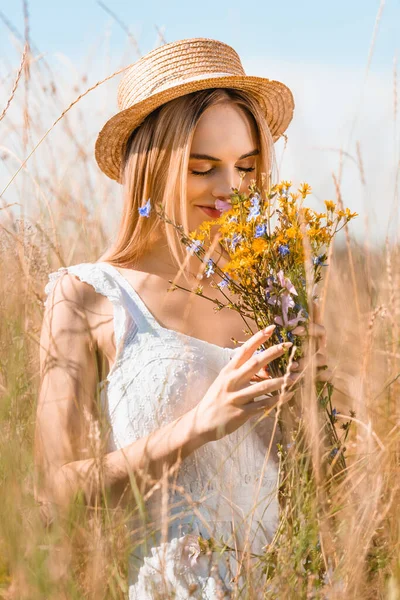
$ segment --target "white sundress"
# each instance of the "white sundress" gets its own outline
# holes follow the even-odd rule
[[[162,598],[214,600],[233,597],[233,579],[242,560],[244,550],[258,554],[271,540],[278,525],[278,501],[277,496],[278,466],[277,443],[279,439],[274,412],[255,426],[255,416],[234,432],[217,441],[207,443],[184,459],[166,495],[159,491],[146,502],[146,518],[139,524],[132,521],[132,529],[140,535],[129,558],[129,600],[150,600]],[[109,299],[113,305],[116,346],[116,360],[106,379],[100,383],[101,399],[111,430],[109,452],[124,447],[174,420],[196,406],[236,349],[224,348],[161,326],[150,312],[138,294],[117,269],[107,262],[77,264],[50,274],[45,293],[49,294],[58,278],[68,271]],[[205,554],[199,552],[198,536],[225,542],[232,550]],[[252,569],[252,584],[262,579],[258,569]],[[161,514],[168,514],[168,527],[162,527]]]

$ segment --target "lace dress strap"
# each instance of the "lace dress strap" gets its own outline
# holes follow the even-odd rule
[[[100,262],[96,264],[100,267],[113,278],[118,285],[126,294],[129,300],[128,302],[134,318],[138,325],[143,330],[154,332],[163,328],[150,311],[140,296],[133,287],[117,268],[110,264],[104,262]]]
[[[92,286],[96,292],[106,297],[113,304],[114,320],[114,329],[116,344],[116,356],[114,364],[109,374],[116,369],[123,346],[128,333],[132,335],[134,329],[138,331],[149,326],[145,323],[142,318],[136,319],[127,305],[127,294],[121,287],[110,272],[104,268],[104,263],[81,263],[73,266],[59,268],[58,270],[49,274],[49,280],[45,288],[45,299],[44,304],[47,308],[49,301],[49,297],[55,286],[57,281],[67,272],[73,274],[83,282]]]

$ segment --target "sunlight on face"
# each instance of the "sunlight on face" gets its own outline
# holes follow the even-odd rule
[[[259,152],[255,127],[247,115],[239,108],[231,103],[223,103],[208,108],[201,117],[195,131],[191,148],[187,180],[187,195],[189,226],[190,230],[197,228],[203,221],[219,217],[220,212],[215,209],[215,200],[228,200],[233,187],[238,187],[240,183],[240,171],[247,172],[241,187],[244,191],[255,176],[256,157]]]

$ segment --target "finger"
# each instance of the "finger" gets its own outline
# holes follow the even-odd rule
[[[314,322],[310,322],[308,328],[308,335],[313,336],[319,338],[323,338],[326,334],[326,330],[324,326],[320,324]],[[307,334],[307,330],[303,326],[299,326],[294,329],[292,333],[300,336],[304,336]]]
[[[301,325],[302,326],[297,326],[291,333],[295,335],[300,335],[298,336],[306,335],[307,331],[305,327]]]
[[[268,364],[285,353],[287,349],[294,345],[290,342],[284,342],[278,345],[274,345],[264,351],[257,354],[253,354],[247,361],[246,363],[236,370],[235,377],[237,387],[240,387],[244,384],[249,382],[249,381],[263,366]]]
[[[229,362],[227,366],[230,369],[235,369],[239,367],[245,363],[255,352],[259,346],[271,337],[275,329],[275,325],[271,325],[264,329],[259,331],[248,339],[235,353]]]
[[[259,396],[274,392],[279,390],[283,387],[284,383],[286,388],[289,391],[292,386],[298,381],[301,376],[302,375],[293,373],[287,376],[275,378],[249,385],[235,393],[235,401],[240,404],[243,404]]]
[[[279,402],[283,404],[287,402],[292,399],[296,392],[292,391],[290,392],[286,392],[283,394],[275,394],[263,399],[248,403],[243,408],[244,411],[251,414],[258,414],[267,410],[270,410],[277,406]]]
[[[254,381],[254,382],[271,378],[271,376],[269,373],[268,369],[268,365],[267,365],[263,367],[251,378],[250,382]],[[299,362],[292,362],[290,366],[290,371],[298,370],[299,366]]]
[[[326,353],[322,353],[318,352],[313,356],[314,366],[317,367],[322,367],[327,365],[327,358],[325,354]],[[298,364],[299,364],[298,368],[294,368],[293,370],[297,371],[306,369],[308,362],[307,363],[307,358],[303,357],[298,360]]]
[[[316,376],[316,380],[322,382],[332,382],[333,378],[333,372],[330,368],[325,370],[318,371],[318,372]]]

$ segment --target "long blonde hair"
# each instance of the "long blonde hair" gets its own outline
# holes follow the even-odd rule
[[[182,96],[163,105],[151,113],[132,134],[128,141],[122,167],[123,171],[124,201],[122,216],[117,237],[114,243],[99,260],[106,260],[116,266],[134,268],[136,262],[160,237],[161,232],[165,236],[169,248],[178,266],[182,267],[186,253],[174,228],[160,221],[153,208],[148,218],[141,217],[138,210],[150,197],[152,207],[161,202],[167,215],[173,222],[182,224],[186,233],[188,230],[186,191],[186,183],[190,150],[195,129],[200,118],[206,109],[218,103],[229,102],[241,108],[249,117],[254,124],[260,151],[256,164],[256,180],[260,186],[262,173],[270,173],[273,181],[276,165],[273,142],[266,120],[257,100],[246,92],[230,89],[217,88],[204,90]]]

